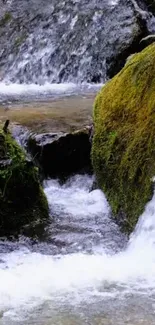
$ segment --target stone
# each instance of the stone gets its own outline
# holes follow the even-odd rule
[[[147,7],[149,11],[151,11],[154,15],[155,13],[155,1],[153,0],[143,0]]]
[[[144,38],[142,38],[142,41],[141,39],[140,44],[141,50],[148,46],[149,45],[155,42],[155,34],[150,34],[152,35],[149,35]]]
[[[30,136],[27,142],[27,148],[30,153],[35,161],[39,166],[41,170],[45,177],[59,177],[68,176],[74,173],[85,171],[90,171],[91,169],[90,153],[91,149],[91,127],[86,127],[84,129],[70,133],[47,133],[38,135],[34,134]]]
[[[34,164],[27,159],[24,152],[11,136],[9,132],[5,134],[0,128],[0,236],[16,236],[20,234],[29,234],[29,229],[34,236],[35,234],[35,225],[43,225],[48,216],[48,204],[38,177],[38,171]]]
[[[141,0],[138,6],[135,0],[122,0],[116,1],[98,0],[61,1],[51,0],[46,0],[46,7],[43,0],[20,0],[11,0],[6,7],[0,21],[0,49],[0,70],[1,78],[10,82],[43,84],[47,82],[52,83],[76,82],[102,83],[116,74],[123,66],[127,57],[132,53],[137,52],[140,39],[148,35],[147,23],[149,19],[149,12],[141,9]]]
[[[143,211],[146,204],[151,198],[153,193],[153,178],[155,174],[155,42],[141,52],[131,57],[128,61],[123,69],[110,81],[104,86],[97,96],[94,107],[94,134],[92,150],[92,162],[99,186],[104,192],[111,206],[113,214],[117,221],[126,232],[130,233],[134,228],[139,217]]]

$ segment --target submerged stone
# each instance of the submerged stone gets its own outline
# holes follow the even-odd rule
[[[9,133],[5,134],[1,129],[0,132],[0,236],[16,235],[20,233],[25,233],[25,228],[28,233],[28,228],[34,228],[34,225],[43,223],[48,216],[48,206],[46,198],[44,194],[41,186],[38,179],[38,172],[35,166],[26,159],[25,154]],[[32,229],[31,229],[31,233],[33,233]]]
[[[124,68],[110,81],[101,90],[96,99],[94,109],[94,120],[95,132],[93,141],[92,156],[93,165],[99,185],[105,193],[115,215],[117,220],[127,232],[132,231],[147,202],[151,199],[153,191],[153,186],[152,179],[155,174],[155,43],[145,49],[140,53],[136,54],[130,58]]]

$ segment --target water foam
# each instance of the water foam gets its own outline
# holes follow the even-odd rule
[[[90,299],[107,299],[108,297],[121,299],[127,296],[136,294],[145,295],[155,295],[155,235],[155,195],[148,204],[134,232],[131,237],[127,248],[116,254],[106,252],[105,247],[101,246],[100,250],[95,247],[91,253],[83,252],[77,252],[65,255],[59,254],[55,256],[38,253],[33,253],[24,248],[7,254],[1,254],[0,275],[0,309],[4,312],[4,316],[14,317],[32,309],[49,301],[60,302],[67,301],[71,304],[75,305],[82,301],[88,301]],[[60,214],[62,222],[67,209],[70,213],[70,218],[79,218],[80,223],[81,212],[87,221],[94,215],[94,207],[99,214],[103,208],[106,213],[105,217],[108,224],[113,223],[108,216],[110,209],[104,196],[98,189],[90,193],[91,180],[79,177],[62,186],[55,181],[49,181],[45,190],[48,198],[52,206],[53,197],[57,198],[55,209],[60,208],[62,215]]]
[[[81,84],[69,83],[55,83],[51,84],[49,83],[45,83],[41,85],[37,84],[27,84],[9,83],[9,84],[2,82],[0,82],[0,102],[6,100],[6,99],[15,100],[32,99],[47,99],[51,97],[61,97],[73,95],[84,94],[84,95],[91,92],[96,92],[101,88],[102,84],[89,84],[85,83]]]

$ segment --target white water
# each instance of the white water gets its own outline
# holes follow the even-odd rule
[[[13,83],[9,84],[2,82],[0,82],[0,102],[2,102],[6,100],[21,100],[38,99],[38,98],[41,100],[53,97],[56,98],[56,97],[60,98],[62,96],[66,96],[82,94],[86,94],[92,92],[96,92],[101,88],[102,84],[91,84],[85,83],[81,84],[69,83],[62,83],[58,84],[54,83],[53,84],[47,83],[41,85],[37,84],[23,84]]]
[[[66,252],[53,255],[45,249],[44,253],[35,252],[23,246],[11,252],[1,254],[0,275],[0,308],[2,315],[0,324],[80,324],[86,324],[89,318],[90,324],[112,324],[112,318],[115,324],[153,324],[154,315],[155,277],[155,196],[147,206],[126,248],[121,250],[117,244],[119,241],[126,243],[125,238],[121,234],[110,218],[110,209],[104,195],[98,190],[90,191],[93,179],[87,176],[77,176],[61,186],[57,181],[47,181],[45,189],[51,208],[51,212],[55,217],[55,223],[51,226],[61,225],[60,234],[58,228],[55,233],[55,237],[66,244]],[[95,317],[102,317],[106,322],[100,323],[95,321]],[[70,233],[66,227],[66,223],[71,226]],[[82,244],[86,236],[86,241],[84,247]],[[72,314],[74,319],[69,320]],[[72,252],[68,252],[70,247]]]

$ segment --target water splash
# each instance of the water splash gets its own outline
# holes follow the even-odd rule
[[[28,249],[22,248],[7,254],[1,254],[0,281],[0,308],[4,314],[4,318],[11,317],[12,319],[22,317],[26,313],[38,308],[49,301],[53,304],[61,305],[66,304],[77,306],[81,304],[97,303],[109,299],[121,301],[135,295],[140,295],[140,300],[144,296],[153,297],[155,292],[155,209],[155,195],[148,204],[132,236],[126,249],[114,254],[112,246],[108,252],[105,246],[109,244],[108,240],[103,242],[101,237],[100,245],[94,246],[91,252],[83,251],[72,253],[54,255],[55,256],[32,252]],[[57,181],[49,181],[45,189],[51,208],[53,203],[53,212],[59,215],[59,224],[64,223],[67,215],[71,220],[79,224],[80,232],[82,223],[85,218],[85,227],[90,226],[95,214],[99,215],[106,220],[105,227],[109,227],[109,241],[111,237],[111,229],[113,229],[113,224],[109,214],[110,211],[104,195],[98,190],[88,192],[93,179],[80,176],[61,186]],[[93,241],[92,236],[88,240]],[[75,251],[78,249],[75,244]],[[71,239],[76,240],[76,236]]]
[[[77,83],[81,82],[96,83],[104,83],[107,79],[107,71],[115,61],[120,52],[131,45],[136,36],[141,35],[141,31],[135,13],[135,9],[131,1],[115,0],[72,1],[46,1],[46,7],[43,0],[35,1],[21,1],[13,0],[9,10],[11,11],[13,17],[7,30],[7,41],[5,35],[0,37],[4,50],[0,52],[1,72],[1,79],[5,82],[33,84],[58,83]]]
[[[1,81],[0,86],[0,104],[1,102],[10,101],[21,101],[40,100],[47,100],[51,98],[59,98],[74,95],[85,95],[91,93],[95,93],[101,88],[102,84],[98,84],[96,85],[84,83],[80,84],[71,83],[55,84],[45,83],[44,85],[32,84],[7,84],[3,82],[3,84]]]

